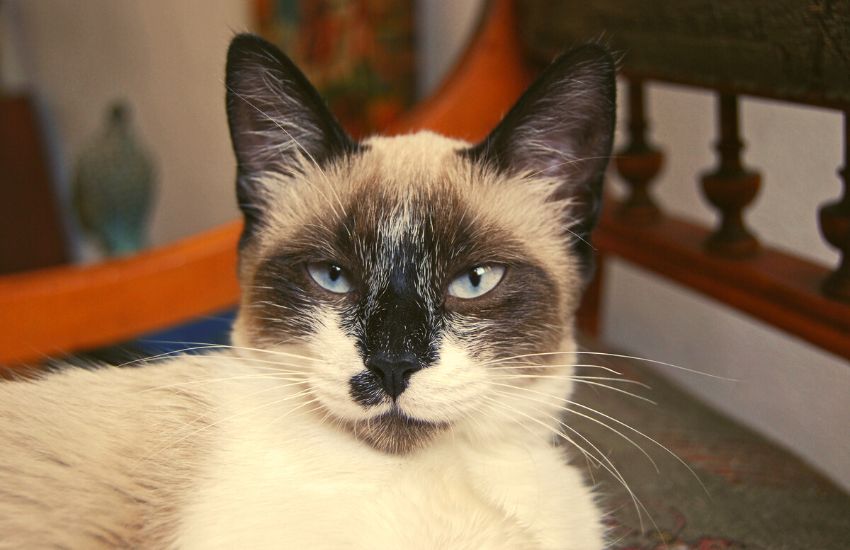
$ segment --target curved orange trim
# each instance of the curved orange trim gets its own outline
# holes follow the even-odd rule
[[[196,316],[222,309],[239,301],[239,291],[236,274],[236,251],[241,222],[233,222],[196,236],[125,259],[110,260],[97,265],[53,268],[25,274],[0,277],[0,364],[25,362],[127,340],[139,334],[182,322]]]

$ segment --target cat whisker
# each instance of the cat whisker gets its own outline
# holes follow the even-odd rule
[[[244,363],[251,363],[253,368],[260,370],[264,369],[279,372],[290,372],[294,374],[302,374],[305,365],[295,363],[278,361],[266,360],[257,358],[240,356],[212,355],[193,355],[190,360],[209,360],[215,362],[216,360],[225,359],[237,361]],[[256,366],[256,364],[263,364],[276,365],[280,367],[293,367],[302,370],[288,371],[280,368]]]
[[[636,399],[644,401],[653,405],[657,405],[657,402],[648,398],[620,388],[591,380],[581,379],[571,379],[576,383],[601,387],[610,390],[622,393]],[[516,375],[510,378],[502,377],[497,377],[500,379],[518,379],[522,378],[529,379],[541,378],[548,379],[567,379],[571,377],[563,377],[540,375]],[[626,380],[618,380],[622,382]]]
[[[657,402],[651,399],[617,387],[593,381],[580,379],[574,381],[577,383],[599,387],[620,393],[645,402],[652,405],[657,406]]]
[[[559,397],[529,388],[498,383],[492,383],[495,385],[540,395],[550,398],[554,398],[568,405],[577,407],[598,415],[619,425],[629,430],[646,439],[660,448],[684,466],[696,480],[700,485],[706,494],[710,496],[710,493],[702,480],[691,467],[678,455],[670,449],[655,439],[634,427],[616,418],[591,407],[563,397]],[[620,435],[639,449],[649,458],[646,452],[638,445],[615,429],[596,419],[587,416],[571,409],[567,406],[562,406],[558,408],[571,414],[575,414],[592,421],[600,424]],[[658,468],[654,461],[650,459],[658,473]]]
[[[534,437],[539,435],[532,431],[530,427],[524,424],[522,421],[511,414],[514,409],[494,400],[490,400],[489,404],[485,401],[481,408],[483,410],[485,404],[491,408],[488,413],[492,411],[494,414],[498,414],[502,417],[507,419],[526,431]],[[581,446],[573,442],[572,444],[584,457],[589,465],[591,461],[598,467],[602,466],[597,458]],[[498,408],[493,408],[498,406]]]
[[[182,350],[176,350],[149,357],[143,359],[150,359],[184,353],[184,351],[203,350],[231,349],[236,350],[257,352],[312,361],[322,361],[314,357],[276,350],[242,346],[237,346],[230,344],[177,341],[149,340],[150,343],[171,344],[181,344],[191,346]],[[244,356],[239,356],[240,360]]]
[[[603,370],[610,373],[622,376],[622,373],[609,367],[593,364],[574,364],[570,363],[560,364],[534,363],[527,363],[505,364],[500,363],[499,366],[488,366],[488,370],[496,370],[529,369],[538,369],[561,368],[571,367],[578,368],[594,368]]]
[[[666,362],[633,355],[603,352],[578,350],[572,351],[565,351],[543,352],[524,354],[501,358],[483,362],[483,365],[499,364],[510,360],[527,358],[532,357],[545,357],[549,356],[578,354],[610,357],[640,361],[676,369],[716,379],[733,382],[738,382],[741,380],[732,378],[716,375]]]
[[[211,378],[181,382],[147,388],[139,391],[138,393],[146,393],[156,391],[207,384],[241,380],[270,380],[293,381],[301,382],[306,380],[306,377],[298,378],[292,378],[284,376],[277,376],[273,374],[263,373],[265,374],[257,374],[216,378]]]
[[[270,361],[254,358],[238,356],[219,355],[221,354],[209,355],[200,354],[196,355],[187,356],[187,360],[194,362],[199,362],[207,361],[225,367],[229,366],[226,364],[222,365],[222,358],[231,361],[237,361],[244,364],[247,363],[251,364],[251,369],[259,373],[266,374],[295,375],[300,376],[306,375],[305,366],[297,363]],[[270,367],[258,365],[256,363],[275,365],[274,367]],[[291,369],[283,367],[291,367]]]
[[[556,356],[571,355],[577,353],[574,351],[552,351],[548,352],[538,352],[521,354],[505,357],[501,357],[482,362],[483,365],[502,364],[508,361],[520,359]]]
[[[572,410],[564,406],[557,406],[557,409],[566,412],[579,416],[604,427],[609,430],[617,434],[640,451],[645,456],[655,469],[656,473],[660,473],[658,466],[654,459],[636,442],[618,430],[591,416],[577,411]],[[501,396],[512,398],[526,400],[550,406],[553,406],[549,402],[527,396],[522,396],[512,393],[503,391],[495,390]],[[542,392],[533,392],[550,398],[555,397]],[[515,387],[505,384],[493,384],[495,385],[512,388]],[[572,404],[572,401],[566,400],[562,400],[568,403]],[[526,389],[524,388],[515,388],[516,389]],[[555,398],[561,401],[561,398]]]
[[[578,350],[573,353],[580,354],[610,357],[626,359],[644,362],[667,367],[715,379],[731,382],[740,382],[740,379],[716,375],[701,371],[662,361],[632,355],[593,351],[582,351]]]
[[[163,359],[181,355],[185,353],[194,351],[214,349],[218,345],[206,344],[200,345],[192,345],[192,346],[160,353],[131,360],[115,365],[118,367],[124,367],[136,365],[142,363],[154,362],[159,359]],[[160,342],[154,341],[150,341],[153,343],[176,344],[186,344],[182,342],[170,342],[164,341]]]
[[[598,454],[601,459],[595,457],[598,464],[620,482],[631,498],[638,516],[641,530],[644,529],[643,519],[640,509],[644,511],[656,530],[660,533],[660,530],[657,525],[648,509],[637,496],[628,484],[624,477],[609,458],[594,444],[584,436],[574,429],[552,416],[535,409],[535,412],[540,413],[554,421],[574,434],[587,444]],[[547,424],[541,420],[523,412],[510,407],[488,397],[484,396],[484,399],[512,411],[543,427],[559,438],[578,448],[580,447],[574,440],[562,432]]]
[[[531,378],[554,379],[589,380],[610,381],[628,384],[636,385],[648,390],[652,390],[651,386],[639,381],[627,378],[620,378],[597,376],[574,375],[570,374],[561,376],[555,375],[519,373],[515,374],[498,374],[494,378],[503,379],[527,379]]]

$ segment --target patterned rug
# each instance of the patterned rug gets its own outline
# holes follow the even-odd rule
[[[616,433],[575,414],[568,414],[564,420],[597,446],[612,463],[642,504],[636,504],[616,477],[577,452],[573,460],[596,483],[606,508],[612,511],[608,521],[616,543],[611,548],[623,550],[684,550],[757,549],[761,550],[850,549],[850,497],[797,458],[707,407],[645,366],[632,361],[606,359],[604,363],[632,379],[651,386],[651,391],[630,385],[617,385],[655,400],[656,405],[596,386],[579,384],[574,400],[608,414],[653,438],[680,457],[682,462],[634,431],[608,420],[609,424],[641,446],[657,465],[657,469],[637,448]],[[598,370],[579,373],[591,376],[601,376]]]

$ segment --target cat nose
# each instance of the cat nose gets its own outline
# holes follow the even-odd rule
[[[378,353],[371,356],[366,362],[367,369],[372,372],[379,381],[386,393],[395,399],[406,389],[411,375],[422,368],[415,355],[409,353],[396,354]]]

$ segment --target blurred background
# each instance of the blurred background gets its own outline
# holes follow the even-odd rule
[[[235,32],[258,31],[293,55],[321,88],[342,120],[358,135],[367,135],[434,91],[460,55],[476,27],[484,4],[481,0],[354,1],[240,0],[123,1],[107,0],[0,0],[0,95],[3,99],[3,163],[0,178],[0,234],[3,271],[14,272],[65,262],[97,262],[109,254],[127,254],[139,247],[160,246],[235,219],[234,166],[225,118],[223,79],[226,46]],[[846,488],[850,488],[850,452],[845,431],[850,419],[850,371],[846,362],[632,266],[612,260],[605,282],[602,339],[632,353],[740,380],[727,382],[666,370],[675,380],[718,408],[794,450]],[[748,218],[763,242],[832,267],[838,255],[821,241],[814,213],[825,199],[839,196],[841,185],[834,171],[842,165],[842,118],[838,112],[743,98],[741,108],[746,163],[760,170],[771,193],[761,193]],[[654,188],[665,211],[710,225],[715,217],[702,200],[694,167],[713,168],[714,102],[711,94],[665,85],[650,85],[648,98],[653,140],[668,153],[665,168]],[[130,202],[139,227],[117,227],[113,220],[99,218],[101,200]],[[114,177],[126,182],[123,196],[109,198],[94,182]],[[26,189],[11,185],[22,172],[38,175]],[[618,191],[619,183],[612,173],[609,186]],[[134,169],[115,174],[115,165]],[[117,235],[111,245],[103,234]]]

